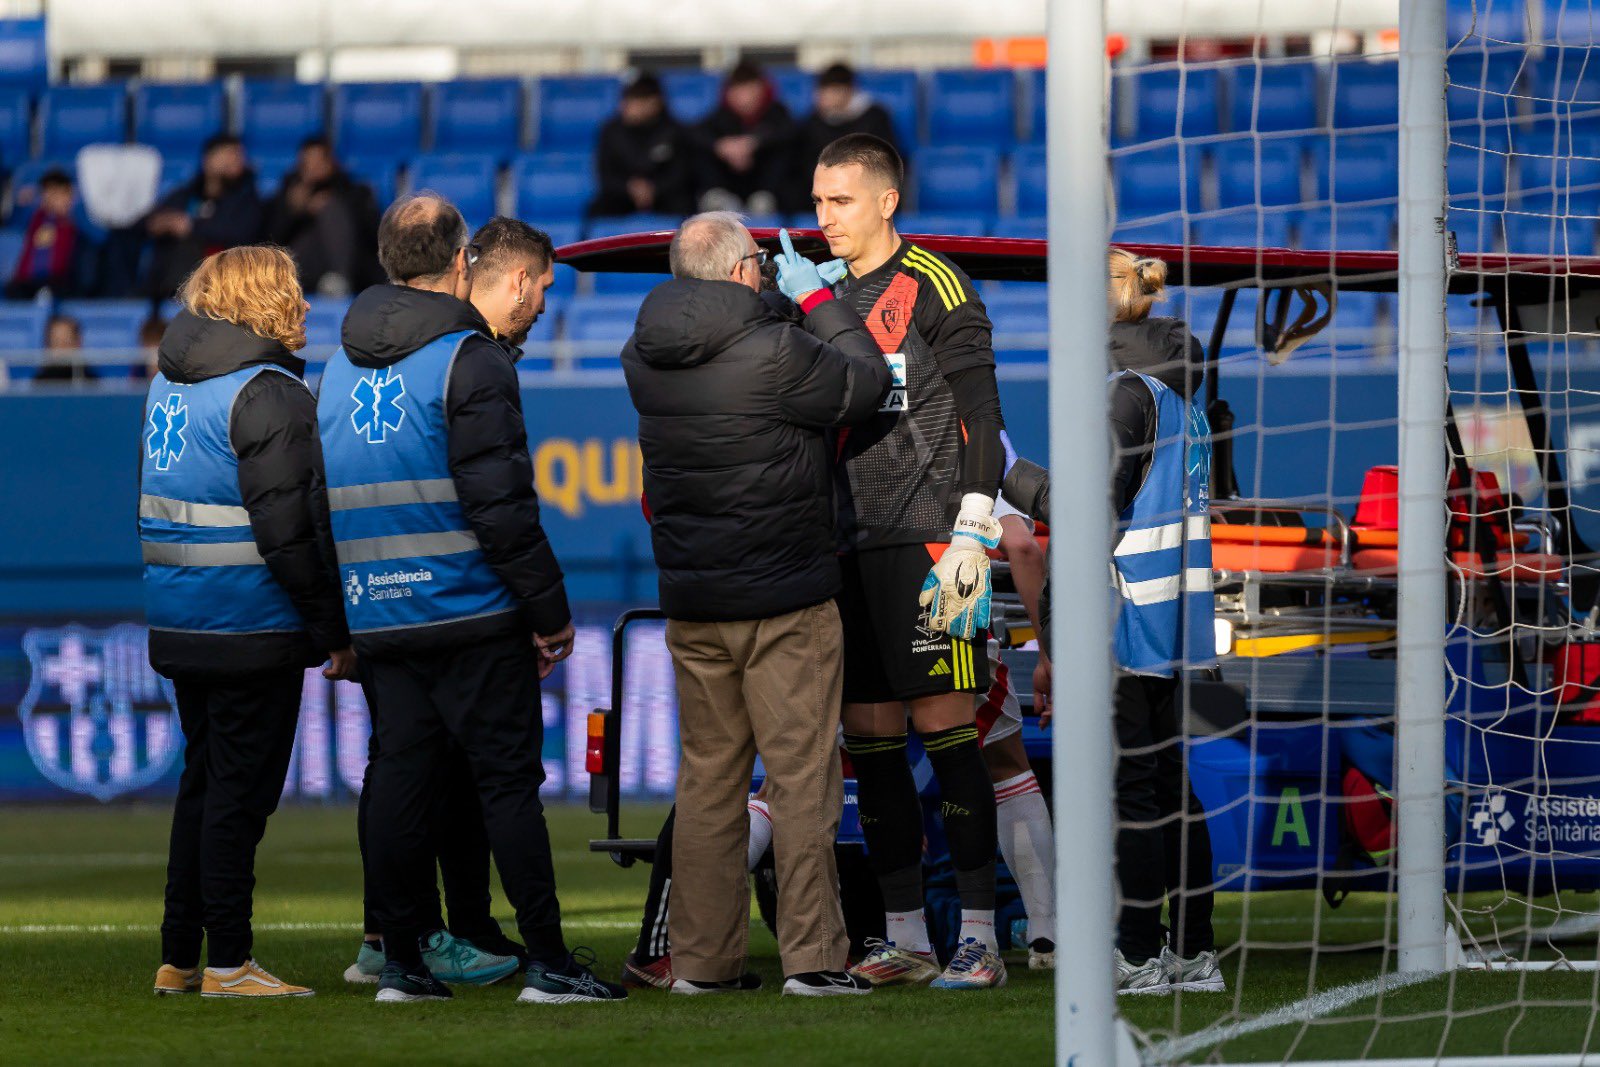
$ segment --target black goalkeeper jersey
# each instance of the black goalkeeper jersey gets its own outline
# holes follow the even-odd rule
[[[946,258],[905,241],[883,266],[866,275],[842,281],[835,293],[858,311],[889,363],[895,381],[876,418],[843,434],[837,480],[842,538],[847,547],[860,548],[947,541],[961,500],[958,486],[964,448],[964,428],[948,378],[965,370],[995,366],[989,318],[968,277]]]

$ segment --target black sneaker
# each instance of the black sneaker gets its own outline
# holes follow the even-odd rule
[[[747,972],[734,979],[715,982],[703,982],[679,978],[675,980],[670,988],[671,993],[683,995],[702,995],[756,991],[762,988],[762,979],[754,973]]]
[[[385,963],[378,980],[378,989],[375,1000],[380,1003],[402,1003],[424,1001],[447,1001],[453,997],[448,987],[436,979],[426,967],[420,964],[410,967],[392,960]]]
[[[870,993],[873,987],[866,979],[841,971],[815,971],[799,973],[788,977],[782,990],[782,995],[813,996],[860,995]]]
[[[550,1004],[558,1004],[623,1001],[628,997],[623,986],[600,979],[590,970],[596,958],[590,949],[580,947],[573,950],[560,967],[533,961],[527,968],[524,988],[517,998],[519,1002]]]

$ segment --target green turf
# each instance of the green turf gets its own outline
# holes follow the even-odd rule
[[[351,808],[289,808],[274,817],[259,862],[257,955],[280,976],[317,987],[315,1000],[260,1004],[152,997],[148,986],[157,962],[166,814],[156,808],[11,809],[0,820],[0,1062],[79,1064],[286,1062],[360,1064],[489,1062],[506,1056],[557,1064],[642,1064],[1047,1063],[1053,1023],[1050,976],[1014,964],[1009,986],[994,993],[944,994],[929,990],[881,990],[866,998],[816,1001],[779,998],[776,945],[762,928],[752,938],[752,964],[768,982],[768,991],[749,997],[683,999],[645,992],[618,1006],[545,1008],[516,1004],[514,986],[460,990],[451,1004],[375,1006],[371,987],[347,987],[339,977],[358,947],[359,883]],[[1326,1019],[1286,1025],[1195,1051],[1187,1062],[1235,1062],[1338,1057],[1555,1052],[1584,1050],[1596,996],[1595,976],[1462,974],[1365,999]],[[1367,894],[1332,912],[1310,893],[1221,898],[1218,936],[1225,947],[1230,993],[1122,1002],[1124,1016],[1150,1042],[1250,1019],[1309,994],[1373,978],[1385,971],[1385,899]],[[551,820],[569,940],[595,948],[605,970],[614,972],[632,940],[648,876],[644,867],[623,871],[584,847],[600,820],[580,809],[554,809]],[[661,811],[631,808],[628,833],[647,837]],[[1594,958],[1594,934],[1567,950],[1575,958]],[[1236,947],[1247,914],[1249,950]],[[1524,912],[1502,909],[1498,919],[1525,920]]]

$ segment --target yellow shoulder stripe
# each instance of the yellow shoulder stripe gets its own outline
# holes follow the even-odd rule
[[[953,310],[966,301],[965,291],[960,281],[949,267],[930,254],[916,246],[910,246],[904,257],[905,263],[925,274],[933,281],[947,311]]]

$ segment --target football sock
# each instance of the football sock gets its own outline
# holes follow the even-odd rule
[[[750,828],[747,858],[747,869],[754,870],[771,844],[773,833],[771,818],[766,802],[752,797],[748,802]]]
[[[845,743],[858,781],[858,812],[871,868],[879,879],[885,910],[889,913],[915,911],[919,913],[924,906],[921,875],[923,830],[920,801],[906,753],[906,735],[873,736],[845,734]]]
[[[991,951],[999,951],[995,933],[993,911],[970,910],[963,908],[960,930],[958,937],[961,942],[970,938],[976,940]]]
[[[1036,777],[1031,770],[994,785],[1000,851],[1018,886],[1027,913],[1029,942],[1042,938],[1055,941],[1055,905],[1053,884],[1054,856],[1053,826]]]
[[[942,815],[963,910],[993,912],[995,904],[994,873],[998,843],[995,793],[981,753],[976,725],[963,725],[922,735],[922,740],[940,788]]]
[[[364,944],[377,952],[383,952],[384,950],[382,939],[381,937],[364,937]]]
[[[925,912],[920,908],[914,911],[886,912],[886,939],[900,948],[919,953],[930,954],[932,950],[926,924]]]
[[[658,835],[641,926],[634,953],[638,962],[648,964],[671,952],[668,934],[668,913],[672,868],[671,856],[676,812],[675,805],[669,812]]]

